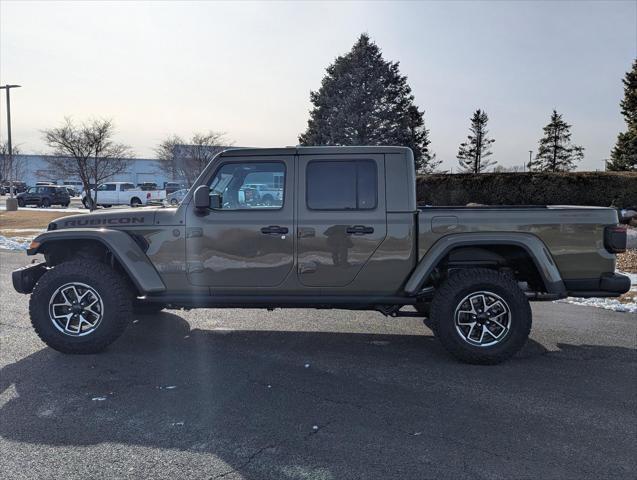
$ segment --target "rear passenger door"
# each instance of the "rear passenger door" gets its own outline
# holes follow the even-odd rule
[[[297,257],[297,274],[301,284],[310,287],[329,287],[322,290],[328,290],[332,287],[342,287],[350,284],[384,239],[387,232],[385,206],[384,155],[299,155],[299,177],[297,207],[298,216],[297,229],[298,246]]]

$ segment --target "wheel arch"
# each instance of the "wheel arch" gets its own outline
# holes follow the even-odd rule
[[[104,260],[101,256],[111,254],[114,260],[124,273],[137,289],[140,294],[155,293],[163,292],[167,289],[157,271],[133,236],[123,231],[110,229],[75,229],[71,230],[53,231],[44,233],[34,239],[35,246],[27,251],[28,255],[43,254],[54,264],[77,255]]]
[[[539,238],[532,234],[512,232],[510,233],[465,233],[448,235],[440,239],[427,251],[414,270],[405,285],[405,292],[410,295],[417,295],[429,280],[436,269],[450,260],[454,261],[454,255],[459,257],[457,263],[462,264],[463,261],[470,260],[472,267],[486,266],[490,264],[510,264],[513,259],[519,264],[526,262],[529,270],[535,275],[543,290],[552,295],[565,296],[566,290],[561,275],[547,247]]]

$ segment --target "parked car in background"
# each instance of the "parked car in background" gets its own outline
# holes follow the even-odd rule
[[[39,207],[48,207],[52,205],[60,205],[64,207],[68,207],[71,199],[66,187],[54,185],[41,185],[39,186],[31,187],[25,192],[20,193],[17,195],[18,207],[24,207],[28,205],[35,205]]]
[[[281,206],[283,197],[282,195],[283,189],[274,185],[264,184],[246,184],[243,190],[252,190],[256,193],[252,200],[256,205],[273,206]]]
[[[168,195],[182,189],[182,185],[180,183],[176,182],[164,182],[164,190],[165,190],[167,195]]]
[[[63,180],[62,182],[63,186],[64,186],[71,189],[74,193],[75,194],[71,196],[79,196],[81,191],[83,190],[83,184],[81,181],[77,181]]]
[[[26,191],[27,189],[26,183],[21,181],[13,181],[14,191],[15,194],[21,193]],[[10,193],[10,182],[7,180],[0,182],[0,194],[5,195]]]
[[[176,206],[180,204],[183,200],[188,191],[188,189],[181,189],[171,193],[166,196],[166,202],[172,206]]]
[[[109,182],[100,185],[97,187],[94,198],[98,206],[102,206],[107,208],[113,205],[128,205],[135,207],[154,202],[162,202],[166,197],[165,190],[143,190],[128,182]],[[82,202],[85,207],[89,208],[86,192],[82,192]]]

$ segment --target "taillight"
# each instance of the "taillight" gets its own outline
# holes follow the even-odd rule
[[[150,199],[151,198],[151,194],[149,191],[146,196],[147,199]]]
[[[625,252],[627,243],[627,234],[626,227],[622,226],[609,226],[605,227],[604,234],[604,245],[607,251],[611,253],[620,253]]]

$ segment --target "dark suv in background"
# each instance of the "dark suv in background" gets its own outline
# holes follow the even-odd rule
[[[66,207],[70,204],[71,198],[66,187],[53,185],[48,185],[46,186],[39,186],[31,187],[25,192],[18,194],[17,197],[19,207],[23,207],[29,205],[34,205],[44,207],[48,207],[52,205],[60,205]]]

